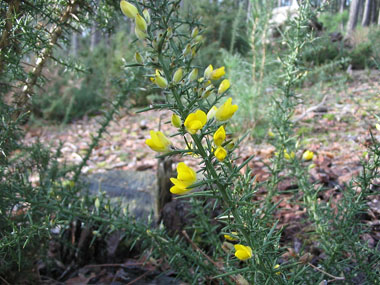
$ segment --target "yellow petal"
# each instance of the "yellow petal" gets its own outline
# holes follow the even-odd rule
[[[243,261],[248,259],[252,257],[252,249],[248,246],[246,246],[239,244],[235,245],[234,244],[235,251],[236,249],[235,255],[238,259],[243,260]]]
[[[222,147],[220,146],[215,150],[214,154],[217,159],[221,162],[224,160],[227,155],[227,151]]]
[[[303,154],[302,158],[307,161],[312,160],[314,156],[314,153],[312,151],[306,150]]]
[[[170,192],[173,194],[179,195],[183,195],[189,192],[192,189],[181,188],[176,186],[172,186],[170,189]]]
[[[219,121],[225,121],[231,118],[238,109],[238,107],[237,105],[233,105],[231,104],[232,100],[232,98],[228,98],[226,102],[219,108],[215,115],[215,118]]]
[[[221,78],[221,77],[225,75],[225,67],[223,67],[225,66],[221,67],[215,70],[211,73],[210,78],[213,80],[217,80]]]

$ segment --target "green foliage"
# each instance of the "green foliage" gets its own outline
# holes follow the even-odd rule
[[[351,60],[352,67],[356,69],[363,69],[369,66],[369,64],[371,60],[372,52],[372,43],[368,42],[362,42],[364,43],[360,43],[353,48],[348,54]]]
[[[341,27],[345,27],[348,20],[349,14],[349,12],[350,11],[346,10],[342,13],[335,13],[327,12],[321,13],[319,17],[318,16],[318,21],[322,23],[323,26],[327,33],[333,33],[338,31],[341,30]]]
[[[242,125],[246,129],[250,129],[252,133],[251,133],[256,139],[264,138],[269,127],[268,114],[269,106],[272,98],[266,94],[270,89],[270,82],[273,82],[274,78],[276,75],[275,71],[266,75],[264,81],[260,82],[254,82],[253,79],[252,64],[248,62],[239,55],[238,54],[232,55],[226,51],[224,51],[223,56],[228,75],[232,85],[231,89],[236,99],[239,106],[239,111],[234,119],[235,124],[240,130]]]

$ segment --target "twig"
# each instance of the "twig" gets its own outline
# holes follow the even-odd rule
[[[105,267],[112,267],[129,268],[131,266],[143,265],[143,263],[141,262],[137,263],[134,263],[126,265],[124,264],[92,264],[84,266],[84,268],[88,268]]]
[[[183,229],[182,233],[184,236],[195,250],[202,254],[208,261],[214,265],[219,269],[224,269],[214,261],[199,248],[189,237],[186,231],[184,230]]]
[[[340,280],[345,280],[345,277],[337,277],[330,274],[324,271],[316,266],[309,262],[308,261],[308,265],[312,267],[318,271],[319,271],[324,274],[334,279],[335,281]]]
[[[0,278],[6,285],[10,285],[9,281],[8,283],[0,274]]]
[[[297,118],[293,120],[293,123],[297,122],[301,120],[309,113],[316,110],[325,104],[325,102],[328,96],[326,95],[325,95],[322,100],[318,105],[313,106],[309,108],[301,115]]]
[[[129,285],[130,285],[145,277],[147,274],[151,272],[152,271],[148,271],[146,272],[140,276],[128,283],[126,284]]]

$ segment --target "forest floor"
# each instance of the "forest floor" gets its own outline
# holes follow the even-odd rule
[[[297,90],[304,95],[303,104],[297,108],[293,118],[299,122],[296,131],[301,147],[296,156],[301,157],[304,150],[312,150],[315,154],[313,161],[315,167],[309,170],[311,179],[323,184],[327,189],[322,195],[322,199],[339,199],[340,191],[361,169],[361,160],[366,158],[366,151],[371,142],[371,131],[375,138],[380,139],[380,132],[375,126],[378,121],[375,116],[380,114],[380,71],[354,71],[349,81],[342,86],[332,83],[320,88],[316,86]],[[166,112],[151,111],[140,114],[129,110],[111,123],[106,134],[94,151],[87,165],[83,170],[84,175],[114,169],[142,171],[156,168],[157,164],[156,154],[145,145],[145,141],[149,137],[149,130],[161,129],[167,135],[175,133],[175,129],[170,124],[170,115]],[[43,144],[56,147],[62,142],[62,162],[71,163],[79,163],[85,153],[92,136],[96,134],[99,127],[98,118],[86,118],[64,126],[26,127],[25,143],[30,143],[39,139]],[[287,226],[284,232],[285,238],[292,248],[298,248],[300,243],[295,234],[300,232],[300,223],[296,223],[306,211],[300,205],[289,202],[292,195],[283,190],[294,189],[294,182],[290,179],[285,179],[278,186],[281,196],[280,210],[276,215],[280,220],[279,226]],[[255,155],[254,159],[248,165],[257,179],[262,181],[269,177],[269,173],[265,166],[275,154],[275,148],[271,146],[269,137],[258,144],[254,137],[250,137],[247,141],[243,142],[237,151],[240,157],[238,162],[242,162],[250,156]],[[376,195],[368,203],[370,208],[367,222],[380,224],[380,195]],[[375,230],[364,238],[374,246],[380,239],[380,230]],[[196,168],[200,166],[197,159],[189,155],[175,160],[181,160]],[[179,147],[184,144],[178,135],[172,139],[174,145]]]
[[[298,122],[296,132],[304,150],[312,150],[316,155],[316,161],[325,158],[329,159],[336,165],[346,168],[348,172],[354,171],[368,145],[370,137],[369,130],[376,136],[380,134],[375,128],[376,121],[374,114],[380,114],[380,75],[378,71],[357,71],[352,74],[352,79],[346,83],[343,89],[332,83],[316,92],[315,87],[301,89],[305,101],[296,111],[294,117]],[[150,137],[149,130],[156,130],[160,128],[167,136],[176,132],[170,123],[170,112],[149,111],[144,113],[139,113],[129,110],[114,120],[107,129],[107,133],[93,152],[88,164],[83,170],[84,174],[89,173],[102,172],[112,169],[134,170],[141,171],[156,167],[156,153],[150,150],[145,144],[145,140]],[[27,126],[24,141],[28,144],[39,139],[42,144],[55,148],[62,142],[62,162],[73,164],[81,162],[92,136],[97,134],[99,126],[98,117],[82,119],[66,125]],[[271,158],[274,154],[274,148],[269,144],[270,138],[259,144],[253,136],[240,145],[239,151],[243,159],[254,154],[258,160]],[[175,146],[184,146],[183,142],[179,136],[172,138]],[[189,156],[185,158],[190,165],[197,165],[196,161]]]

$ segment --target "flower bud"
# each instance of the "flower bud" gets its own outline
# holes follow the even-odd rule
[[[151,23],[151,20],[149,12],[146,8],[145,10],[144,8],[143,15],[148,25]]]
[[[180,68],[174,73],[173,78],[173,82],[177,84],[181,80],[183,76],[183,72],[182,68]]]
[[[192,81],[196,80],[198,76],[198,69],[196,68],[194,68],[191,72],[189,76],[189,80]]]
[[[180,128],[182,123],[180,117],[177,115],[173,113],[173,114],[171,118],[171,122],[174,127],[179,128]]]
[[[136,35],[138,39],[143,40],[147,37],[147,34],[138,28],[137,24],[135,27],[135,35]]]
[[[227,151],[221,146],[217,147],[217,148],[214,153],[215,156],[220,162],[224,161],[224,160],[227,155]]]
[[[145,33],[147,30],[147,24],[144,18],[139,14],[137,14],[135,19],[136,25],[141,31]]]
[[[207,116],[207,121],[208,121],[214,118],[218,110],[216,106],[214,106],[208,111]]]
[[[198,27],[196,27],[192,30],[191,37],[194,38],[198,35],[199,31]]]
[[[230,85],[230,83],[228,79],[226,79],[222,81],[218,89],[218,94],[220,95],[227,91],[229,89]]]
[[[135,59],[137,63],[142,64],[143,64],[143,59],[139,52],[136,52],[135,55]]]
[[[156,84],[157,85],[162,88],[166,88],[168,85],[168,83],[166,79],[162,76],[161,75],[160,71],[158,70],[156,70],[156,72],[155,76],[154,81]]]
[[[211,74],[213,71],[213,67],[211,64],[205,69],[204,73],[204,77],[208,79],[210,78]]]
[[[138,11],[136,7],[132,4],[124,0],[122,0],[120,3],[120,7],[123,14],[130,18],[134,19],[138,13]]]
[[[167,37],[170,38],[173,34],[173,29],[170,27],[168,27],[167,30]]]
[[[186,56],[191,53],[191,45],[189,44],[188,43],[183,51],[183,55]]]

